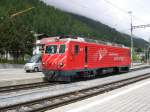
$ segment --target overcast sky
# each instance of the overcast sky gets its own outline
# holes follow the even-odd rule
[[[110,26],[118,30],[119,31],[130,34],[130,16],[127,12],[132,11],[133,22],[133,26],[141,25],[150,24],[150,1],[148,0],[42,0],[48,4],[56,7],[66,11],[75,13],[88,17],[101,22]],[[150,37],[150,27],[143,29],[137,29],[133,30],[133,34],[136,36],[140,37],[148,41]]]

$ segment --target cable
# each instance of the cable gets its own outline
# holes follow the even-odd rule
[[[109,4],[115,8],[116,8],[125,13],[128,14],[128,11],[125,10],[121,8],[107,0],[104,0],[105,2]]]
[[[108,4],[121,11],[126,14],[129,14],[129,11],[125,10],[126,9],[121,8],[107,0],[103,0]],[[133,17],[145,23],[145,21],[140,18],[133,15],[132,14]]]
[[[110,5],[124,13],[128,15],[129,13],[130,12],[126,10],[122,8],[121,8],[107,0],[104,0],[104,2]],[[85,8],[92,13],[98,14],[94,12],[96,11],[91,8],[87,6],[79,4],[77,1],[71,0],[69,1],[72,2],[74,5],[74,3],[83,8]],[[145,23],[145,21],[140,18],[135,16],[136,15],[132,15],[132,17],[133,17],[137,20],[143,23]],[[109,15],[104,14],[107,16]],[[93,11],[93,12],[90,11],[94,10]]]
[[[89,13],[90,11],[93,15],[93,13],[97,15],[97,14],[94,9],[85,5],[81,5],[81,4],[74,0],[69,0],[69,2],[73,2],[71,3],[76,4],[81,7],[86,9],[86,11],[87,9]],[[108,15],[104,14],[107,16],[110,16]]]

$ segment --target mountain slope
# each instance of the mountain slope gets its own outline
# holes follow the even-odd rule
[[[116,31],[116,30],[105,25],[97,21],[92,20],[85,17],[73,14],[68,13],[47,5],[41,1],[39,0],[0,0],[0,35],[1,33],[0,42],[0,53],[2,53],[5,51],[12,51],[12,53],[17,52],[13,55],[22,55],[26,54],[31,53],[32,44],[34,40],[34,37],[33,37],[31,32],[41,33],[45,33],[51,36],[56,35],[63,35],[61,34],[74,35],[87,36],[87,37],[99,39],[107,41],[114,42],[126,45],[126,46],[130,46],[130,36]],[[143,48],[147,46],[147,42],[142,39],[138,38],[134,38],[134,43],[135,47],[139,48]],[[27,12],[22,13],[15,17],[11,18],[11,15],[20,11],[30,8],[30,7],[34,7],[33,9]]]

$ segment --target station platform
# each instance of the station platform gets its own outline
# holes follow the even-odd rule
[[[47,112],[150,112],[150,79],[146,79],[146,80],[141,81],[124,87],[99,95],[74,103],[64,106],[50,110],[46,111]]]
[[[12,68],[8,68],[10,69],[0,69],[0,87],[3,87],[17,85],[28,84],[33,83],[44,82],[44,76],[42,72],[37,72],[27,73],[22,69],[24,68],[16,68],[18,69],[14,68],[16,69]]]
[[[23,69],[24,68],[9,68],[7,69],[0,69],[0,87],[12,86],[16,85],[29,84],[41,82],[42,82],[46,81],[44,79],[44,74],[41,72],[26,73]],[[149,67],[150,65],[144,64],[140,64],[136,63],[138,64],[133,64],[133,67],[131,69],[139,68],[144,67]]]

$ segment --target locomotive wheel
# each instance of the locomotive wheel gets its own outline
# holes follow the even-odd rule
[[[115,67],[114,69],[113,67],[113,73],[119,73],[120,71],[119,67]]]
[[[124,72],[129,72],[129,67],[122,67],[121,71]]]

